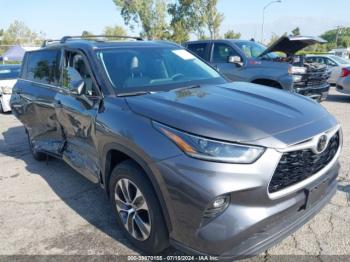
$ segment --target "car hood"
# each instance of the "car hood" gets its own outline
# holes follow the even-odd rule
[[[282,52],[289,56],[294,54],[304,48],[311,45],[318,43],[324,43],[328,42],[319,37],[299,36],[282,36],[265,50],[262,54],[258,55],[261,57],[271,52]]]
[[[141,96],[127,97],[126,100],[132,111],[174,128],[206,137],[235,142],[249,142],[277,135],[283,140],[281,133],[312,124],[329,115],[325,109],[310,99],[284,91],[249,83],[236,82],[222,85],[210,85],[192,89],[173,90],[168,92],[160,92]],[[293,143],[287,139],[282,143]],[[304,137],[294,137],[299,140]]]

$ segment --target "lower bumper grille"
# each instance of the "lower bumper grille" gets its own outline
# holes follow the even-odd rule
[[[302,181],[313,175],[325,167],[335,156],[338,150],[340,143],[339,132],[337,132],[330,140],[326,149],[322,153],[318,154],[313,153],[310,149],[299,150],[297,151],[287,152],[283,154],[281,159],[270,182],[268,189],[270,193],[276,192],[283,189]]]

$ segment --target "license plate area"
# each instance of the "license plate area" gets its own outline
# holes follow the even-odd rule
[[[314,205],[315,203],[316,202],[323,198],[326,193],[327,186],[329,185],[329,179],[326,179],[320,183],[305,190],[306,196],[306,203],[305,205],[306,209]]]

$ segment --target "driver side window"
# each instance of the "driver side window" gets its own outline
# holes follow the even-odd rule
[[[228,60],[229,56],[239,56],[239,54],[230,46],[226,44],[222,43],[216,43],[214,44],[213,57],[213,62],[216,63],[228,63]]]
[[[92,78],[91,75],[89,68],[87,64],[84,59],[83,55],[77,52],[66,51],[65,53],[63,63],[64,61],[63,68],[63,81],[62,85],[65,89],[69,88],[69,81],[64,81],[65,79],[65,75],[67,75],[67,72],[69,68],[74,68],[79,75],[76,76],[76,78],[81,78],[84,82],[84,86],[83,93],[87,96],[96,96],[97,94],[96,90],[97,90]]]

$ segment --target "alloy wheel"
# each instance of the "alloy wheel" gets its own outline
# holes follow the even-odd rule
[[[129,232],[131,236],[140,241],[143,241],[149,238],[151,230],[151,222],[149,209],[146,200],[144,196],[140,190],[133,182],[126,178],[122,178],[116,183],[115,192],[115,201],[117,210],[125,229]]]

